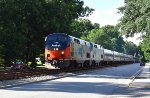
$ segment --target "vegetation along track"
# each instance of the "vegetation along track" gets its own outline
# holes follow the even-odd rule
[[[58,74],[64,72],[75,72],[85,70],[97,69],[98,68],[111,67],[108,65],[106,66],[96,66],[88,67],[74,68],[60,69],[35,69],[21,70],[14,70],[0,71],[0,81],[7,80],[11,80],[18,79],[27,78],[43,75],[49,75]]]

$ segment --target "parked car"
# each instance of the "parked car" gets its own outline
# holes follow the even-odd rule
[[[140,61],[140,66],[145,66],[145,62],[143,60],[141,63]]]
[[[20,70],[27,69],[27,65],[22,62],[17,62],[11,66],[11,69],[14,70]]]

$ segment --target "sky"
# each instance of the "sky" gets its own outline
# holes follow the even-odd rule
[[[115,25],[117,24],[119,20],[122,16],[121,14],[117,13],[119,11],[116,9],[124,5],[124,0],[83,0],[84,2],[84,6],[87,6],[91,8],[95,9],[95,10],[92,15],[88,16],[90,17],[84,17],[87,19],[91,20],[93,24],[94,23],[98,23],[101,25],[99,26],[111,25]],[[139,45],[140,40],[136,38],[139,38],[140,36],[140,34],[136,34],[135,36],[131,38],[132,37],[127,38],[127,39],[125,38],[123,39],[134,42],[137,45]]]
[[[123,6],[124,4],[124,0],[82,0],[84,1],[84,5],[87,6],[89,6],[91,8],[95,9],[95,10],[91,16],[87,17],[87,19],[89,19],[94,23],[98,23],[102,26],[109,25],[107,24],[112,25],[116,25],[118,21],[121,17],[121,14],[117,14],[117,10],[118,12],[117,8]]]

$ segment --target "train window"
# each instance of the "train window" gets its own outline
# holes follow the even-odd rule
[[[106,56],[110,57],[114,56],[111,54],[105,54]]]
[[[85,44],[86,46],[86,41]]]
[[[97,48],[97,45],[94,45],[95,48]]]
[[[80,41],[78,39],[74,39],[74,42],[78,44],[80,44]]]
[[[89,58],[90,58],[90,53],[87,53],[86,57]]]
[[[80,44],[80,42],[81,41],[77,40],[77,44]]]
[[[103,55],[101,55],[101,58],[103,58]]]
[[[77,43],[77,39],[74,39],[74,42]]]

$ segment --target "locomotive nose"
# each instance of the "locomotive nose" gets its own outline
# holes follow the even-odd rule
[[[50,60],[57,59],[64,59],[65,55],[65,52],[63,51],[57,50],[53,50],[55,51],[51,51],[47,52],[49,53],[49,55],[48,59]],[[47,53],[47,55],[48,55],[48,54]]]

